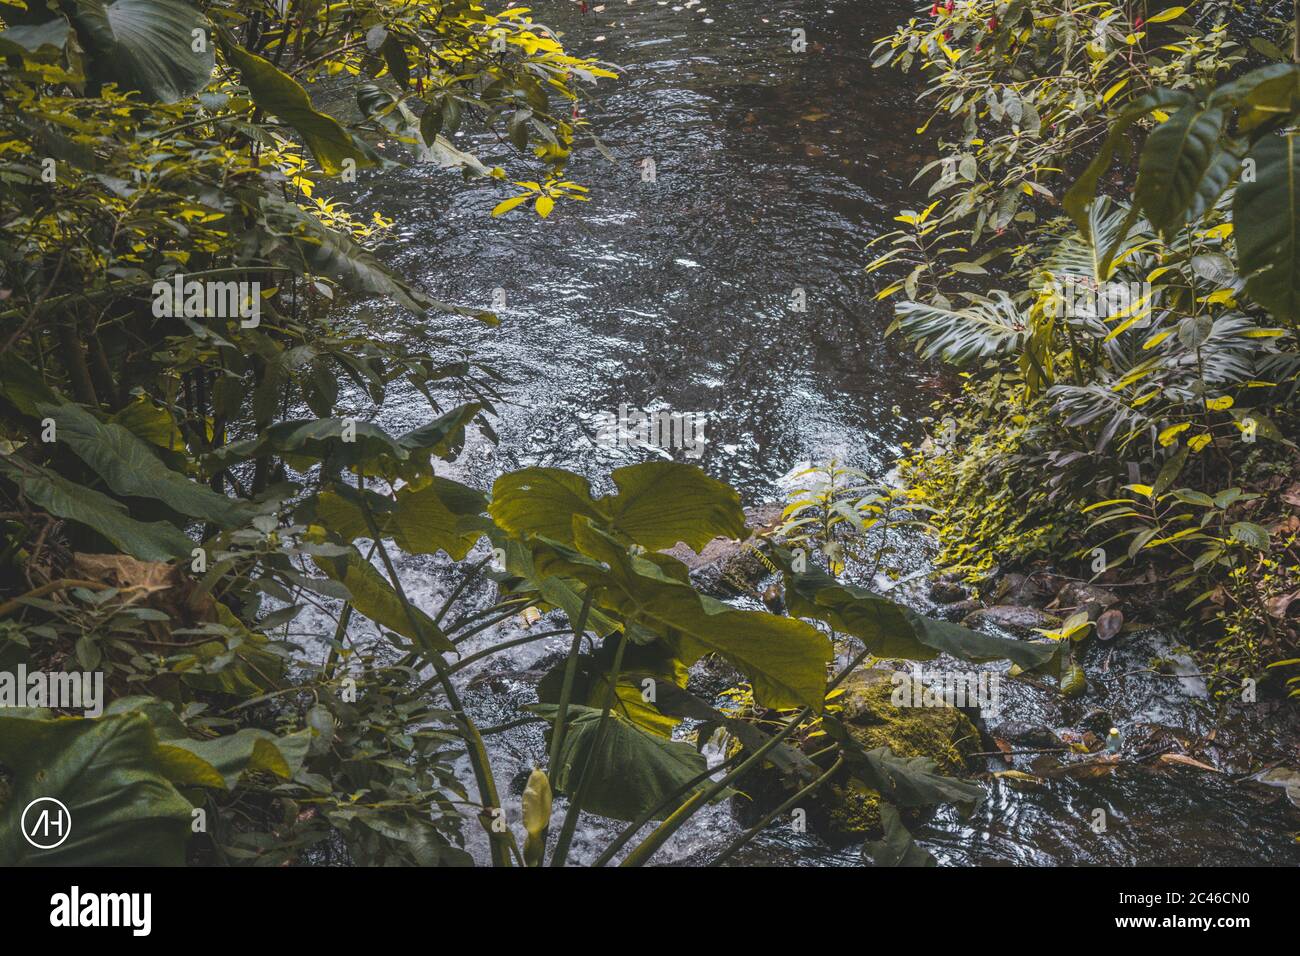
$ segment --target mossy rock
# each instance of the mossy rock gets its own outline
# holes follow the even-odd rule
[[[962,711],[951,706],[901,707],[891,702],[895,689],[892,670],[872,669],[856,673],[841,685],[843,692],[832,701],[848,731],[865,751],[887,746],[899,758],[928,757],[936,761],[938,772],[951,776],[962,776],[971,771],[980,740],[978,731]],[[882,836],[878,794],[851,779],[847,769],[843,769],[806,799],[807,828],[832,845],[840,846]],[[744,825],[751,825],[799,788],[797,782],[787,783],[773,767],[766,765],[750,777],[732,803],[733,812]],[[832,740],[814,726],[809,734],[797,740],[798,746],[809,756],[827,747]],[[902,810],[904,823],[917,823],[922,814],[913,810]],[[834,760],[834,752],[816,758],[816,762],[827,768]],[[918,699],[919,685],[914,685],[914,699]]]

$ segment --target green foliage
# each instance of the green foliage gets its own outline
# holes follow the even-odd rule
[[[14,826],[0,830],[0,864],[13,867],[24,863],[94,865],[178,865],[182,863],[192,808],[173,785],[194,775],[166,756],[148,719],[138,714],[124,714],[96,719],[65,719],[32,712],[0,717],[0,762],[14,771],[16,782],[6,811],[16,813],[38,797],[51,797],[63,803],[76,825],[59,847],[36,852]]]
[[[994,567],[1043,561],[1076,573],[1100,547],[1106,554],[1106,580],[1149,573],[1172,577],[1172,592],[1191,589],[1193,608],[1279,544],[1267,526],[1246,516],[1258,495],[1239,476],[1261,456],[1286,463],[1294,446],[1285,433],[1300,359],[1295,350],[1295,125],[1300,108],[1300,65],[1279,62],[1247,71],[1243,40],[1262,51],[1292,45],[1289,38],[1235,38],[1232,17],[1218,5],[1196,16],[1178,7],[1132,22],[1124,8],[1104,2],[1064,11],[1022,1],[939,8],[933,24],[913,20],[878,45],[879,62],[930,70],[925,100],[961,121],[940,131],[940,157],[917,175],[943,171],[930,193],[941,197],[921,216],[901,216],[936,237],[911,241],[924,255],[904,281],[881,291],[881,298],[905,291],[893,326],[924,353],[968,368],[966,383],[940,434],[902,464],[918,503],[932,507],[942,549],[939,561],[977,578]],[[984,265],[1005,256],[1019,290],[953,291],[953,277],[984,275]],[[1298,638],[1267,625],[1265,642],[1285,654]],[[991,226],[1010,243],[974,254]],[[900,257],[889,253],[868,269],[894,267]],[[1118,189],[1131,190],[1131,203],[1112,199]],[[1059,195],[1068,220],[1050,210]]]

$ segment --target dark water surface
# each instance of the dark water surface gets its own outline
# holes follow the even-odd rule
[[[612,164],[590,147],[579,151],[567,174],[592,190],[588,203],[561,203],[546,222],[523,206],[505,219],[488,219],[490,209],[514,190],[486,179],[467,187],[446,171],[426,167],[385,175],[362,199],[409,225],[393,251],[402,270],[447,300],[487,307],[497,287],[507,294],[500,330],[468,329],[464,319],[446,324],[484,360],[515,381],[514,406],[502,421],[499,469],[546,463],[597,474],[645,457],[644,451],[594,447],[595,416],[620,406],[706,413],[708,447],[700,464],[753,499],[773,496],[775,480],[799,461],[841,458],[877,471],[886,466],[936,393],[932,375],[883,338],[885,313],[864,270],[867,241],[889,228],[917,163],[913,93],[905,80],[869,68],[870,42],[888,31],[907,5],[895,3],[705,3],[680,10],[648,0],[609,2],[604,13],[581,16],[573,3],[535,5],[536,18],[565,32],[564,43],[622,66],[622,80],[604,81],[582,112],[619,162]],[[483,159],[512,169],[512,157],[482,139],[474,143]],[[800,55],[790,50],[791,28],[807,29],[811,49]],[[642,183],[642,162],[654,161],[658,182]],[[805,289],[807,312],[790,308],[795,288]]]
[[[779,478],[799,462],[840,459],[882,476],[944,389],[934,371],[884,335],[889,310],[873,300],[877,285],[863,273],[869,240],[893,227],[896,211],[924,201],[910,177],[930,157],[914,131],[924,120],[913,79],[869,69],[870,44],[912,13],[910,4],[893,2],[675,3],[609,0],[603,13],[580,16],[575,3],[535,4],[536,18],[564,32],[566,46],[620,64],[623,79],[604,82],[582,109],[618,163],[585,148],[572,161],[567,175],[590,188],[590,203],[561,203],[546,222],[522,207],[504,219],[490,219],[489,210],[512,191],[489,179],[466,185],[454,173],[424,166],[366,178],[357,201],[395,218],[403,229],[385,256],[443,300],[487,308],[497,288],[506,290],[501,329],[479,327],[465,319],[438,319],[432,331],[453,338],[512,380],[498,426],[500,445],[472,441],[459,466],[463,477],[486,487],[499,471],[536,464],[564,466],[597,478],[650,452],[595,446],[596,416],[621,406],[706,413],[707,450],[699,461],[708,472],[737,486],[750,503],[777,497]],[[970,821],[945,812],[916,835],[945,864],[1300,863],[1292,833],[1300,823],[1284,802],[1244,794],[1226,773],[1135,767],[1095,780],[1065,780],[1024,791],[990,780],[990,799]],[[1163,637],[1135,638],[1117,657],[1095,649],[1087,705],[1105,707],[1130,738],[1203,737],[1215,724],[1200,682],[1123,677],[1169,649]],[[559,638],[513,651],[475,674],[466,696],[485,725],[508,719],[534,698],[535,677],[568,642]],[[858,862],[857,848],[839,852],[775,829],[736,859],[747,864],[841,864]],[[721,805],[689,823],[657,857],[664,862],[707,860],[740,831]],[[490,739],[512,820],[523,776],[545,754],[540,732],[526,728]],[[1050,727],[1073,727],[1081,715],[1054,694],[1008,681],[1003,716]],[[590,860],[619,826],[587,817],[575,843],[574,859]],[[427,419],[425,400],[414,394],[389,399],[384,423],[410,427]],[[442,590],[433,558],[411,564],[420,598]],[[457,142],[516,173],[515,159],[487,139]],[[789,48],[792,28],[805,28],[811,49],[799,55]],[[1098,807],[1111,821],[1105,836],[1089,828]],[[642,160],[654,160],[658,182],[642,183]],[[806,290],[807,312],[790,307],[795,288]]]

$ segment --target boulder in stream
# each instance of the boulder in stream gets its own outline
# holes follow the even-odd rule
[[[938,764],[937,772],[951,776],[965,775],[973,768],[974,755],[980,748],[980,735],[964,712],[949,705],[904,707],[893,704],[895,685],[892,670],[872,669],[856,673],[842,685],[843,692],[834,702],[841,709],[838,714],[855,740],[866,750],[887,746],[897,757],[929,757]],[[879,837],[882,832],[878,793],[851,782],[847,770],[843,770],[806,799],[807,829],[835,847]],[[769,764],[753,774],[732,803],[733,812],[743,824],[752,825],[761,816],[786,800],[800,785],[786,782]],[[803,752],[811,754],[826,747],[828,739],[824,733],[796,740]],[[904,823],[914,823],[923,817],[921,811],[902,809]],[[913,682],[913,699],[918,701],[923,688]],[[822,757],[817,761],[829,766],[830,758]]]
[[[692,582],[703,593],[722,598],[755,594],[759,583],[777,569],[756,548],[757,540],[752,536],[744,542],[719,537],[710,542],[698,553],[681,543],[664,552],[683,562],[690,571]],[[780,503],[776,502],[745,509],[747,525],[754,532],[767,532],[779,525],[782,508]]]

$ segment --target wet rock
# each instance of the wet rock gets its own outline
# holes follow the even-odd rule
[[[745,676],[725,659],[715,654],[708,654],[691,667],[686,689],[693,694],[706,700],[712,700],[717,697],[724,691],[738,686],[746,680]]]
[[[973,766],[973,754],[980,749],[978,730],[961,711],[951,706],[903,707],[892,704],[895,688],[891,670],[873,669],[857,673],[842,685],[844,692],[837,701],[842,708],[840,716],[852,737],[867,751],[886,745],[898,757],[928,757],[937,761],[939,773],[954,776],[967,774]],[[879,794],[851,782],[847,771],[842,771],[806,799],[808,829],[832,845],[840,846],[880,836]],[[732,803],[733,813],[748,826],[783,801],[801,785],[785,781],[774,769],[766,768],[755,773]],[[827,746],[825,735],[795,741],[809,755]],[[903,810],[904,822],[916,822],[922,818],[918,811]],[[829,765],[829,758],[819,758],[819,762]],[[914,684],[913,689],[918,695],[922,689]]]
[[[953,604],[944,605],[936,609],[936,615],[946,621],[960,621],[973,612],[983,608],[983,604],[975,598],[969,598]]]
[[[1117,609],[1113,608],[1102,612],[1098,617],[1096,623],[1096,633],[1098,638],[1103,641],[1109,641],[1119,634],[1124,622],[1123,613]]]
[[[1016,605],[997,605],[976,610],[965,616],[962,621],[963,626],[975,628],[985,625],[992,625],[1001,628],[1018,636],[1031,637],[1037,636],[1035,629],[1045,629],[1058,627],[1062,623],[1059,617],[1036,608]]]
[[[1057,591],[1063,580],[1059,575],[1037,572],[1026,575],[1016,572],[1011,572],[1002,576],[994,589],[994,602],[999,605],[1040,606],[1048,602]]]
[[[939,604],[951,604],[963,601],[969,598],[969,590],[957,582],[941,578],[932,583],[929,592],[929,598]]]
[[[999,723],[989,728],[989,732],[994,738],[1003,740],[1020,748],[1052,748],[1065,746],[1063,742],[1051,728],[1022,721],[1008,720]]]
[[[1095,708],[1086,712],[1077,724],[1081,729],[1093,733],[1102,739],[1106,739],[1113,724],[1113,718],[1109,712],[1100,708]]]
[[[1118,599],[1113,593],[1103,588],[1085,582],[1069,581],[1057,593],[1055,603],[1057,607],[1064,609],[1082,609],[1087,605],[1094,604],[1099,605],[1103,610],[1117,603]]]
[[[1300,771],[1295,770],[1288,767],[1275,767],[1255,776],[1252,780],[1265,785],[1284,789],[1288,800],[1295,808],[1300,809]]]
[[[775,565],[758,552],[755,539],[752,535],[747,541],[742,542],[719,537],[710,542],[698,553],[681,543],[663,552],[685,563],[690,571],[692,582],[701,592],[717,597],[730,597],[743,594],[753,594],[763,580],[777,570]],[[782,507],[779,503],[770,503],[746,509],[747,526],[754,532],[772,531],[779,523]]]

